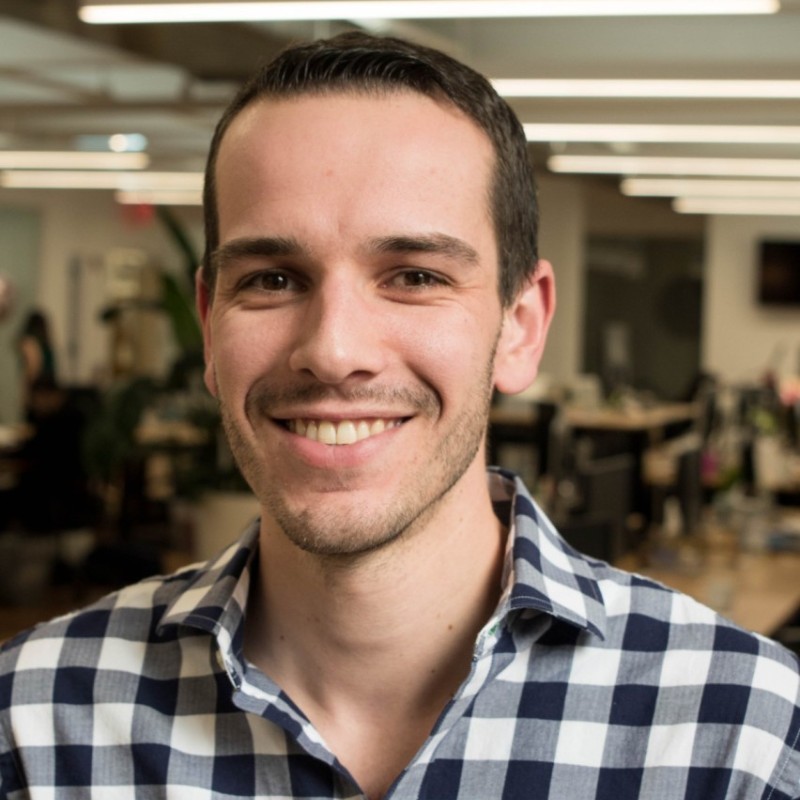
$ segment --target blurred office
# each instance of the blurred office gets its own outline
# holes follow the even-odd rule
[[[0,638],[132,580],[209,556],[232,538],[256,508],[220,436],[217,411],[202,385],[199,331],[192,310],[192,275],[202,250],[201,171],[214,122],[242,78],[291,39],[332,34],[356,25],[416,39],[451,52],[494,79],[536,79],[528,86],[497,84],[526,124],[540,185],[542,255],[555,264],[559,305],[538,382],[520,397],[495,399],[489,441],[491,460],[520,471],[576,548],[672,583],[745,625],[797,646],[800,574],[800,128],[792,124],[800,85],[800,2],[788,0],[764,14],[569,17],[188,22],[124,24],[90,25],[78,13],[86,3],[19,0],[0,11]],[[36,309],[48,320],[56,375],[37,386],[38,406],[31,412],[17,344],[24,319]],[[101,163],[114,154],[128,159],[121,168]],[[102,156],[89,170],[75,156]]]

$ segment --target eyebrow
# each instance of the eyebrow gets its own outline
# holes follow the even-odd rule
[[[441,255],[452,259],[465,262],[471,265],[477,265],[480,260],[478,253],[473,247],[461,239],[441,233],[417,235],[400,235],[376,238],[371,240],[368,249],[376,253],[397,254],[429,253]]]
[[[394,235],[374,238],[368,241],[366,251],[378,254],[409,254],[422,253],[439,255],[466,263],[471,266],[478,265],[480,258],[477,251],[463,240],[443,233],[414,235]],[[307,254],[307,250],[294,237],[264,236],[236,239],[222,244],[212,253],[211,260],[212,268],[216,272],[227,264],[238,259],[249,257],[289,257]]]
[[[296,256],[305,252],[303,247],[292,237],[260,237],[244,238],[232,240],[221,245],[215,249],[211,256],[212,267],[215,272],[229,263],[238,259],[255,256],[262,257],[287,256]]]

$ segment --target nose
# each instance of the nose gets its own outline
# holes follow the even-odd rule
[[[349,285],[348,281],[330,279],[314,289],[310,294],[289,359],[289,366],[294,371],[311,374],[319,381],[328,384],[338,384],[354,377],[366,378],[378,374],[384,366],[385,358],[379,312],[374,301],[369,298],[362,289]]]

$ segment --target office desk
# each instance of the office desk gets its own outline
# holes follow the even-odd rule
[[[709,562],[700,566],[696,572],[686,572],[673,569],[637,566],[635,560],[628,555],[619,561],[620,566],[665,584],[717,609],[721,614],[747,629],[771,636],[800,610],[800,553],[739,553],[733,562],[725,564],[712,558]]]
[[[567,406],[566,411],[566,422],[572,428],[584,430],[602,430],[624,432],[644,432],[656,438],[669,426],[674,424],[693,421],[698,417],[701,409],[694,403],[665,403],[649,407],[633,409],[599,408],[593,410]]]
[[[651,497],[643,478],[643,462],[645,450],[663,440],[670,426],[690,423],[698,418],[701,411],[700,405],[693,403],[661,403],[654,406],[628,409],[609,407],[587,408],[565,405],[563,411],[566,425],[578,435],[582,433],[604,441],[610,439],[613,443],[613,453],[626,452],[631,454],[634,460],[632,493],[634,510],[648,520],[651,515]],[[511,402],[492,407],[490,417],[489,456],[493,463],[500,461],[500,448],[507,443],[518,443],[544,450],[544,458],[540,452],[538,465],[541,472],[552,468],[547,451],[547,435],[538,424],[543,409],[533,404]]]
[[[24,444],[27,439],[29,439],[33,432],[31,426],[21,423],[13,425],[0,425],[0,455],[15,454]]]

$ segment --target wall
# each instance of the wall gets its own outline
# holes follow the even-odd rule
[[[758,380],[779,352],[783,349],[784,355],[774,367],[796,372],[800,366],[800,309],[765,308],[758,305],[755,299],[755,276],[758,240],[763,237],[800,239],[800,218],[718,216],[709,218],[707,233],[702,359],[705,367],[728,381],[737,382]]]
[[[700,365],[701,290],[704,253],[703,240],[698,238],[635,236],[589,237],[586,264],[586,296],[592,299],[585,307],[583,334],[583,363],[585,370],[601,375],[606,390],[610,391],[621,384],[629,384],[668,400],[682,400],[689,396],[695,386]]]
[[[583,366],[604,374],[608,386],[610,376],[604,366],[604,337],[611,327],[627,333],[631,364],[627,376],[618,375],[617,379],[629,380],[637,387],[668,399],[683,399],[695,382],[700,363],[699,343],[700,285],[702,280],[705,221],[702,216],[675,214],[668,199],[626,197],[620,193],[616,178],[585,178],[587,251],[591,256],[587,265]]]
[[[586,234],[596,236],[626,236],[660,238],[702,238],[705,233],[704,217],[697,215],[684,215],[673,212],[669,199],[626,197],[620,193],[617,179],[584,178],[584,187],[587,207],[586,220]]]
[[[586,180],[585,191],[587,205],[586,234],[591,235],[703,236],[705,241],[701,344],[701,366],[729,382],[749,382],[759,379],[776,355],[783,351],[778,368],[796,372],[800,369],[800,309],[761,308],[755,301],[755,272],[758,240],[763,237],[800,239],[800,218],[722,215],[708,218],[698,215],[683,215],[672,213],[667,200],[626,198],[620,195],[614,183]]]
[[[539,256],[553,263],[556,279],[557,305],[540,371],[558,380],[568,379],[580,371],[584,280],[583,268],[584,250],[585,205],[583,187],[579,179],[557,178],[545,175],[539,177],[540,229]]]

